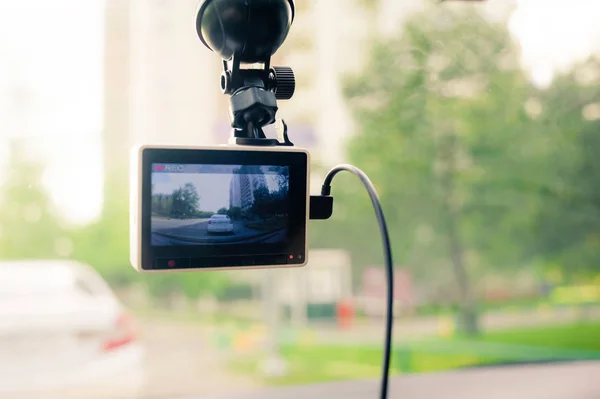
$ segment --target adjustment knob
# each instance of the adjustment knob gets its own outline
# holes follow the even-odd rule
[[[294,94],[295,90],[295,76],[292,68],[288,67],[272,67],[270,71],[270,78],[274,85],[274,90],[277,100],[288,100],[292,98]]]

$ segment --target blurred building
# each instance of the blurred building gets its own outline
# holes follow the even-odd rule
[[[237,207],[245,211],[247,211],[253,206],[255,197],[254,193],[256,189],[264,188],[268,188],[265,176],[259,166],[243,166],[239,169],[238,169],[231,180],[230,187],[230,208]]]
[[[173,143],[195,145],[213,144],[216,140],[213,133],[216,119],[216,106],[219,89],[219,60],[202,45],[196,34],[195,23],[197,0],[162,1],[158,0],[105,0],[106,13],[105,62],[105,152],[107,172],[113,169],[121,172],[126,165],[131,145],[135,143],[156,144]]]
[[[312,150],[314,161],[327,166],[346,160],[345,151],[345,144],[352,131],[351,117],[343,100],[341,83],[344,74],[359,70],[367,56],[366,42],[371,22],[369,14],[364,12],[364,4],[356,0],[345,1],[341,0],[296,0],[297,15],[287,40],[274,58],[272,65],[282,64],[290,66],[295,70],[297,81],[297,89],[292,101],[280,103],[280,115],[289,123],[291,139]],[[294,130],[298,126],[300,131]]]
[[[135,141],[149,143],[173,143],[189,145],[209,145],[216,141],[213,132],[216,119],[216,96],[220,95],[219,86],[220,78],[219,59],[202,45],[195,30],[195,19],[198,0],[159,1],[155,0],[130,0],[132,9],[130,18],[131,30],[131,39],[129,49],[132,58],[130,71],[132,96],[132,124],[131,129]]]
[[[106,132],[107,164],[120,169],[128,155],[125,149],[133,143],[155,143],[206,144],[225,143],[230,135],[227,97],[220,92],[219,83],[221,64],[217,56],[202,45],[195,32],[195,19],[198,0],[106,0]],[[346,160],[346,142],[353,132],[352,118],[343,98],[343,81],[347,74],[360,73],[368,58],[373,33],[395,34],[412,13],[423,9],[425,0],[380,0],[369,2],[358,0],[296,0],[297,15],[288,38],[272,61],[272,65],[289,65],[296,71],[297,89],[292,101],[281,101],[279,115],[289,123],[291,141],[312,151],[315,162],[326,166]],[[490,0],[481,8],[486,14],[507,18],[515,1]]]
[[[104,97],[104,127],[103,136],[105,179],[106,190],[111,190],[114,184],[126,184],[127,175],[122,173],[128,166],[129,151],[132,141],[132,137],[130,129],[131,111],[131,83],[130,76],[131,56],[130,52],[131,32],[131,26],[130,21],[131,9],[129,0],[105,0],[105,51],[104,80],[105,84]],[[120,179],[124,181],[115,181]]]
[[[219,81],[221,66],[220,60],[200,43],[195,30],[196,0],[161,1],[157,0],[106,0],[106,120],[105,145],[107,149],[107,165],[122,165],[129,154],[121,150],[135,143],[161,143],[202,144],[225,143],[230,133],[227,97],[220,92]],[[280,102],[280,115],[289,123],[291,139],[298,145],[311,149],[316,161],[327,165],[343,161],[345,152],[344,143],[352,131],[351,118],[342,99],[341,80],[345,73],[358,70],[367,55],[366,38],[372,22],[360,1],[326,0],[296,0],[297,16],[287,41],[273,59],[272,65],[289,65],[295,69],[298,86],[293,100]]]

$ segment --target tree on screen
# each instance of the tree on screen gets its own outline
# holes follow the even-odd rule
[[[270,209],[271,215],[276,216],[284,216],[288,214],[288,199],[289,201],[288,191],[285,189],[281,189],[270,193],[270,198],[271,204]]]
[[[269,168],[269,172],[274,173],[271,175],[278,186],[278,190],[282,192],[287,192],[289,188],[289,168],[285,167],[274,166],[274,167]]]
[[[196,216],[199,209],[199,205],[200,197],[195,187],[192,183],[187,183],[183,186],[173,191],[172,198],[171,217],[180,218],[188,218]]]
[[[266,186],[261,186],[254,190],[254,202],[252,207],[252,211],[254,215],[262,219],[266,219],[271,212],[270,208],[272,204],[271,196],[269,191]]]
[[[226,215],[228,214],[228,210],[226,208],[222,208],[218,210],[217,214],[222,215]]]
[[[173,200],[173,194],[156,194],[152,196],[152,214],[162,216],[170,216]]]
[[[232,207],[227,211],[227,215],[233,220],[238,220],[242,218],[243,214],[243,212],[241,208],[239,207]]]

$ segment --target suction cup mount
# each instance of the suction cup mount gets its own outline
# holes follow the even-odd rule
[[[280,139],[267,139],[262,128],[275,122],[278,109],[277,100],[290,100],[295,92],[295,77],[292,69],[288,67],[270,67],[271,58],[285,41],[294,18],[295,8],[293,0],[203,0],[199,5],[196,21],[196,29],[201,41],[211,50],[217,53],[223,59],[223,72],[220,78],[221,91],[230,97],[229,107],[232,130],[231,142],[236,144],[265,146],[282,145],[289,146],[293,145],[287,137],[287,125],[282,121],[283,130],[280,135]]]

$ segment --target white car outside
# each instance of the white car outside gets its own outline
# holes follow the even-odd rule
[[[133,320],[123,307],[104,280],[89,266],[71,261],[10,261],[0,262],[0,398],[28,398],[33,397],[56,398],[123,398],[140,396],[145,383],[144,360],[144,348],[139,340]]]
[[[233,224],[231,220],[228,216],[224,215],[212,215],[207,224],[207,233],[234,233],[234,228]]]

